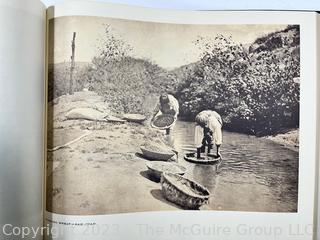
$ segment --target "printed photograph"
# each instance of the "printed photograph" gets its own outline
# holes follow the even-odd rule
[[[188,210],[211,211],[298,212],[300,67],[300,25],[207,25],[162,23],[84,16],[52,18],[49,23],[48,113],[47,174],[47,211],[60,214],[75,215],[95,215],[155,211],[173,211]]]

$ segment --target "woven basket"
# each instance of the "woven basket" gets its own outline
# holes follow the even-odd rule
[[[147,159],[154,160],[158,160],[167,161],[172,158],[175,154],[172,150],[168,149],[159,148],[158,146],[152,145],[149,145],[145,146],[141,146],[140,148],[142,152],[142,153]]]
[[[186,171],[186,168],[176,163],[159,161],[153,161],[155,162],[150,162],[146,163],[146,165],[149,171],[148,172],[150,177],[155,180],[158,181],[160,181],[162,173],[164,172],[176,174],[180,175],[184,175]]]
[[[161,178],[162,192],[164,196],[167,200],[183,207],[187,209],[199,209],[203,205],[208,203],[210,196],[210,192],[203,186],[193,181],[176,174],[168,173],[163,173]]]
[[[128,120],[126,121],[132,122],[141,123],[146,120],[146,117],[144,115],[138,114],[124,114],[123,117],[123,119]]]
[[[195,155],[194,153],[189,153],[191,154],[186,154],[184,157],[185,160],[192,163],[199,164],[205,164],[209,165],[212,164],[216,164],[220,162],[221,160],[221,156],[217,157],[213,156],[206,156],[202,158],[198,159]]]
[[[117,122],[122,123],[126,122],[126,120],[118,118],[119,117],[111,116],[106,116],[105,119],[109,122]]]
[[[151,126],[154,128],[161,129],[159,130],[164,130],[169,128],[173,125],[175,124],[175,120],[174,116],[173,116],[169,114],[163,114],[156,116],[154,120],[151,122]],[[168,125],[164,126],[159,126],[157,125],[157,121],[158,121],[162,118],[167,118],[171,121],[170,122]]]

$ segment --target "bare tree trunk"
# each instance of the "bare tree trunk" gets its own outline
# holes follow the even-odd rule
[[[75,67],[75,44],[76,32],[74,32],[73,35],[72,43],[71,45],[72,51],[71,60],[70,75],[69,90],[69,94],[73,94],[74,93],[73,78],[74,71]]]

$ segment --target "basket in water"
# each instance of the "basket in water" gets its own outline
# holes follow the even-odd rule
[[[185,160],[192,163],[199,164],[208,164],[208,165],[212,164],[216,164],[220,162],[221,160],[221,156],[207,155],[204,156],[198,159],[195,155],[195,153],[187,153],[184,157]]]
[[[161,178],[162,192],[165,198],[169,201],[188,209],[199,209],[203,205],[209,203],[210,194],[209,190],[200,184],[179,175],[170,173],[163,173]]]
[[[144,115],[138,114],[124,114],[123,117],[123,119],[128,120],[126,121],[132,122],[141,123],[146,120],[146,117]]]
[[[186,168],[176,163],[171,162],[155,161],[154,162],[150,162],[146,163],[146,165],[149,171],[149,176],[153,179],[157,181],[160,181],[162,173],[166,172],[167,173],[171,173],[180,175],[184,175],[186,171]]]
[[[158,160],[167,161],[175,155],[175,153],[170,149],[168,149],[154,145],[149,145],[151,144],[145,146],[141,146],[140,148],[141,150],[143,155],[148,159],[153,160]]]
[[[175,119],[173,115],[167,114],[163,114],[156,116],[154,120],[151,122],[151,126],[158,129],[167,129],[171,127],[175,122]]]

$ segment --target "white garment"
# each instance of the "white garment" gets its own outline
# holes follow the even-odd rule
[[[179,103],[177,99],[172,95],[169,94],[168,97],[171,108],[174,109],[175,113],[175,117],[177,117],[179,113]]]
[[[223,125],[221,116],[215,111],[211,110],[204,110],[197,114],[196,119],[200,120],[199,121],[199,123],[203,123],[206,124],[208,123],[208,119],[211,117],[216,117],[219,122],[221,125],[221,126]]]
[[[202,141],[204,137],[204,133],[203,129],[200,125],[196,124],[195,129],[195,133],[194,137],[195,135],[194,141],[197,148],[201,147],[202,145]]]
[[[208,127],[213,133],[213,142],[217,145],[221,145],[222,143],[222,132],[221,127],[222,129],[221,120],[220,119],[213,115],[208,118]]]
[[[172,110],[170,111],[174,112],[174,116],[176,119],[179,113],[179,104],[177,99],[172,95],[168,94],[168,99],[169,101],[167,107],[166,105],[167,109],[165,110]],[[163,112],[160,110],[164,108],[164,106],[161,106],[160,102],[158,102],[154,110],[154,114],[155,116],[159,114],[166,114],[166,112]]]
[[[217,112],[210,110],[204,110],[198,114],[196,118],[199,121],[211,130],[213,134],[212,137],[213,143],[217,145],[221,145],[222,143],[222,129],[221,131],[222,125],[222,121],[221,117]],[[201,127],[197,124],[196,126],[195,133],[195,143],[197,147],[201,145],[203,137],[204,137],[203,128]]]
[[[177,99],[172,95],[168,94],[169,103],[168,104],[169,107],[168,110],[172,110],[174,112],[174,116],[176,122],[177,118],[177,117],[179,113],[179,103]],[[162,112],[161,109],[162,108],[160,102],[158,102],[154,110],[154,117],[156,117],[162,114],[166,114]],[[172,131],[174,127],[175,126],[175,122],[174,122],[170,128]]]

